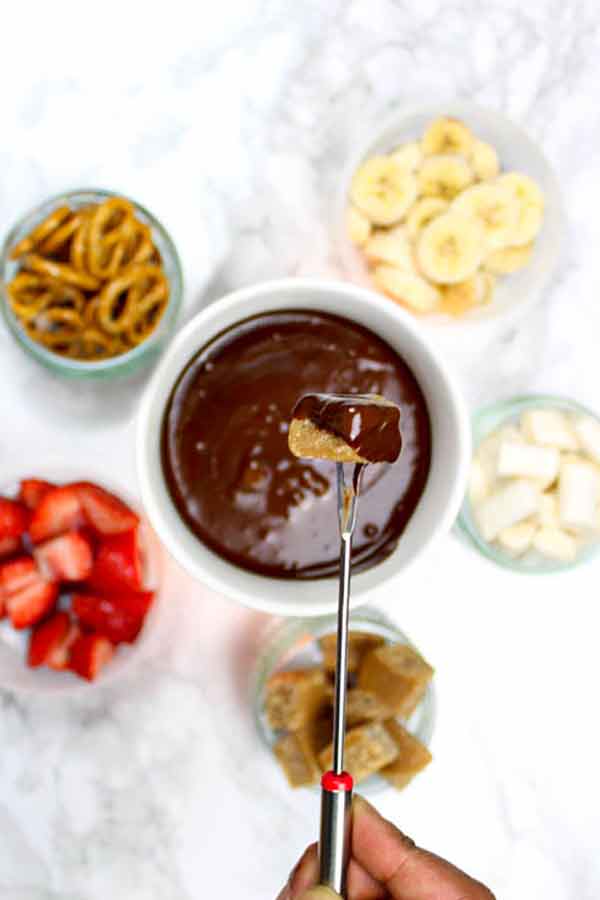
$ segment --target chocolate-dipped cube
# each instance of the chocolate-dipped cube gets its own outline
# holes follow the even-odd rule
[[[395,462],[400,454],[402,443],[400,431],[400,410],[395,404],[377,395],[315,394],[305,394],[294,407],[288,437],[289,449],[298,457],[330,460],[336,462],[365,463]]]

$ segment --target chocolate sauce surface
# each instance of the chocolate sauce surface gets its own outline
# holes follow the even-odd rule
[[[383,462],[394,463],[401,453],[402,441],[400,427],[400,411],[397,406],[373,395],[360,395],[312,393],[304,395],[296,404],[292,414],[294,419],[308,420],[320,430],[327,432],[341,439],[366,462],[376,463]]]
[[[379,394],[400,407],[403,451],[395,465],[367,466],[363,478],[353,550],[353,569],[369,568],[391,555],[424,490],[431,459],[431,429],[425,399],[410,369],[387,344],[367,329],[341,317],[312,311],[292,310],[258,315],[238,323],[211,340],[187,365],[175,385],[165,413],[162,436],[162,463],[167,485],[175,506],[191,531],[216,553],[244,569],[269,576],[298,579],[337,575],[339,554],[335,464],[327,461],[296,459],[288,448],[287,435],[294,405],[306,393]]]

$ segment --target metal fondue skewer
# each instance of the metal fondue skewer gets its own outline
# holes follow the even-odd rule
[[[343,896],[346,886],[346,875],[350,852],[352,792],[353,786],[352,776],[344,771],[344,751],[348,657],[349,610],[352,538],[356,523],[358,494],[364,465],[360,464],[355,465],[351,484],[346,483],[343,463],[337,463],[337,488],[338,516],[341,542],[337,634],[333,736],[333,766],[331,771],[324,774],[322,780],[321,819],[319,853],[320,882]]]

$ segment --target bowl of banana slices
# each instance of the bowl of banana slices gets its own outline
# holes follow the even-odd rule
[[[559,261],[564,224],[563,204],[558,181],[540,149],[522,129],[499,113],[462,101],[402,110],[382,123],[372,125],[369,136],[350,162],[341,185],[336,211],[340,261],[347,277],[376,289],[415,314],[434,337],[463,341],[473,351],[508,329],[542,299]]]

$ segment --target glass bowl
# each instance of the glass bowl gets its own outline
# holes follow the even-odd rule
[[[540,554],[532,552],[521,558],[515,557],[483,539],[474,519],[469,499],[467,494],[457,520],[457,528],[460,535],[483,555],[497,564],[514,571],[526,574],[546,574],[570,570],[591,559],[597,555],[600,548],[600,539],[581,544],[576,559],[568,562],[562,562],[545,558]],[[600,423],[600,416],[591,410],[572,400],[564,397],[540,394],[520,396],[484,407],[475,413],[472,424],[474,455],[484,438],[501,426],[517,421],[522,413],[528,410],[544,408],[559,410],[579,415],[589,416]]]
[[[375,289],[362,254],[347,236],[345,217],[352,176],[362,161],[374,155],[388,153],[400,144],[420,138],[427,124],[439,116],[449,116],[463,120],[479,138],[492,144],[497,151],[503,171],[517,170],[534,178],[543,190],[545,201],[544,223],[536,239],[534,253],[528,265],[516,273],[499,278],[493,301],[460,318],[439,315],[417,316],[420,326],[449,352],[459,352],[463,356],[472,356],[482,352],[483,346],[511,328],[529,311],[541,302],[559,261],[565,226],[565,217],[560,187],[553,171],[541,150],[522,129],[499,112],[464,101],[438,102],[412,107],[400,107],[394,115],[372,119],[364,131],[365,137],[352,154],[341,180],[335,201],[333,225],[337,256],[344,272],[350,280]]]
[[[47,667],[29,668],[26,663],[26,656],[29,630],[16,631],[7,619],[0,620],[0,688],[21,693],[66,696],[99,688],[111,684],[132,671],[140,660],[146,657],[155,646],[166,619],[165,584],[165,559],[161,545],[135,500],[130,494],[124,478],[115,478],[114,470],[86,462],[72,463],[60,459],[37,456],[20,460],[11,471],[3,471],[0,487],[0,495],[11,497],[16,495],[21,478],[34,477],[58,484],[85,480],[94,482],[117,495],[140,515],[140,541],[143,552],[144,584],[155,591],[155,597],[138,638],[133,644],[120,644],[111,660],[92,683],[66,671],[55,671]]]
[[[75,209],[93,203],[99,203],[110,197],[124,195],[109,191],[91,188],[75,190],[52,197],[24,215],[8,233],[1,250],[0,267],[2,290],[1,305],[7,325],[19,343],[28,354],[54,372],[70,378],[101,379],[130,374],[150,364],[155,359],[174,330],[182,301],[183,291],[183,280],[181,264],[173,241],[163,225],[147,210],[135,201],[128,198],[134,207],[136,216],[150,227],[153,241],[160,253],[163,267],[169,283],[170,292],[167,306],[158,325],[148,338],[127,353],[94,362],[71,359],[53,352],[34,341],[24,332],[7,299],[6,286],[19,269],[19,262],[9,258],[11,248],[57,207],[66,204]]]
[[[297,667],[318,665],[323,657],[316,641],[322,637],[337,630],[337,617],[333,615],[273,622],[265,633],[263,647],[259,655],[251,680],[251,699],[254,719],[258,733],[263,743],[271,752],[278,735],[268,724],[264,710],[266,685],[272,674],[280,670]],[[365,607],[350,614],[350,631],[359,630],[383,637],[387,643],[413,645],[406,635],[394,624],[375,609]],[[429,747],[433,733],[435,717],[435,695],[433,685],[430,682],[421,701],[409,719],[401,723],[424,744]],[[361,794],[374,794],[392,786],[380,775],[374,775],[359,783],[358,789]],[[273,754],[273,765],[278,765]]]

